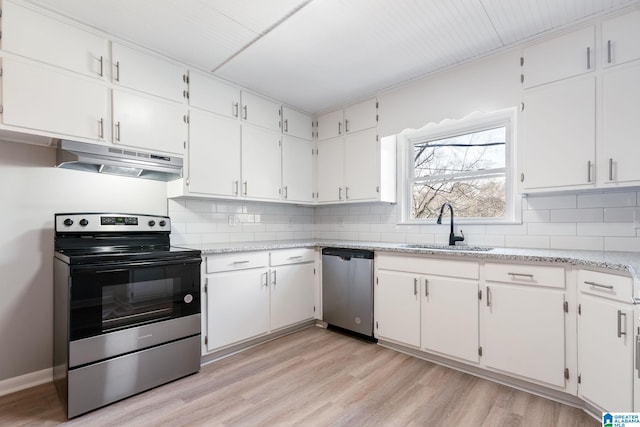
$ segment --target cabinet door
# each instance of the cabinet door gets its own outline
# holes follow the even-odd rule
[[[284,135],[282,139],[282,173],[283,199],[290,201],[303,202],[313,202],[313,164],[312,145],[307,141]]]
[[[308,263],[306,264],[297,264],[279,267],[271,270],[271,329],[273,330],[288,326],[306,320],[311,320],[314,316],[314,263]]]
[[[322,115],[318,117],[318,135],[317,137],[319,141],[334,138],[343,135],[344,131],[343,126],[343,110],[339,110]]]
[[[116,144],[169,153],[183,154],[187,130],[185,121],[186,113],[185,107],[179,104],[150,97],[140,96],[125,92],[113,90],[113,106],[114,140]]]
[[[420,284],[417,276],[407,273],[378,270],[377,275],[377,283],[375,287],[375,306],[376,336],[381,339],[388,339],[400,343],[416,347],[420,347]]]
[[[636,63],[626,67],[618,67],[604,73],[603,80],[603,134],[604,160],[606,164],[601,168],[603,172],[600,176],[601,180],[608,184],[622,183],[636,181],[640,181],[640,168],[638,168],[638,158],[640,158],[640,145],[631,141],[637,141],[640,134],[640,105],[638,101],[640,97],[640,64]]]
[[[200,108],[215,113],[230,117],[238,118],[240,109],[240,90],[237,88],[213,78],[204,74],[192,71],[189,75],[189,102],[191,106]]]
[[[523,70],[524,76],[523,87],[528,88],[578,75],[595,70],[594,42],[595,38],[594,26],[590,26],[563,36],[554,38],[527,48],[523,52]]]
[[[268,99],[246,92],[242,92],[242,108],[241,117],[245,122],[262,127],[276,131],[280,131],[281,125],[281,114],[280,105]]]
[[[478,281],[439,277],[427,277],[422,279],[421,344],[425,350],[447,355],[477,363],[479,359],[478,349],[479,345]]]
[[[106,87],[97,82],[49,67],[3,58],[2,77],[2,120],[4,124],[71,136],[100,140],[104,139],[104,126],[107,126],[107,102],[108,96]]]
[[[190,193],[195,193],[228,196],[238,196],[241,176],[241,134],[240,123],[236,120],[193,109],[190,114],[189,127],[189,155],[188,188]]]
[[[282,107],[283,120],[282,129],[285,134],[300,138],[307,140],[312,140],[312,120],[310,116],[287,107]]]
[[[379,145],[378,140],[376,128],[356,133],[351,133],[346,136],[344,142],[344,177],[345,193],[344,195],[346,200],[375,200],[378,198],[380,162],[379,155]]]
[[[273,132],[248,126],[242,126],[242,153],[241,157],[242,171],[242,195],[247,197],[276,200],[280,199],[281,185],[281,135]]]
[[[317,162],[317,192],[318,202],[342,201],[344,197],[343,190],[344,150],[344,145],[343,138],[340,137],[324,141],[318,144]]]
[[[6,51],[27,57],[62,68],[84,74],[88,76],[102,78],[106,71],[107,63],[107,41],[93,34],[23,7],[11,2],[3,2],[2,7],[2,49]]]
[[[640,45],[638,41],[640,38],[640,10],[632,12],[603,22],[602,27],[602,62],[605,67],[620,64],[640,58]]]
[[[223,273],[219,273],[208,276],[207,305],[207,322],[208,350],[212,350],[267,333],[269,329],[269,300],[268,269],[251,269]]]
[[[119,85],[176,101],[184,101],[186,94],[186,68],[163,58],[151,55],[116,43],[112,43],[113,73],[113,80]]]
[[[378,126],[377,125],[378,117],[377,111],[378,107],[377,99],[373,98],[350,106],[344,109],[344,121],[345,133],[358,132],[362,130]]]
[[[514,286],[488,283],[486,289],[483,325],[481,333],[483,337],[483,360],[488,367],[558,387],[565,388],[564,370],[565,366],[565,314],[563,309],[564,293],[556,290],[532,288],[519,285]]]
[[[634,375],[633,358],[633,350],[634,338],[632,322],[633,312],[622,304],[586,294],[581,294],[580,309],[581,313],[578,318],[578,356],[579,372],[581,379],[579,386],[579,395],[604,411],[621,412],[633,412],[633,379]]]
[[[523,168],[521,178],[524,189],[582,186],[586,188],[594,186],[595,180],[594,162],[595,158],[595,78],[573,79],[525,91],[524,97],[523,128]]]

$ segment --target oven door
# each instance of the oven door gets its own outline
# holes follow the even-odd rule
[[[178,260],[161,260],[100,265],[75,266],[71,268],[70,295],[70,341],[86,338],[128,328],[200,313],[200,258],[191,258]]]

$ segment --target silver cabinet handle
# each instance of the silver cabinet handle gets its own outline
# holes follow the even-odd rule
[[[618,320],[617,325],[617,334],[618,338],[621,338],[623,334],[624,335],[626,336],[626,322],[627,314],[623,312],[620,310],[618,310],[617,313]],[[623,323],[622,320],[622,316],[626,317],[625,318],[625,323],[624,321],[625,326],[625,330],[623,333],[622,328]]]
[[[609,181],[613,181],[613,159],[611,158],[609,158]]]
[[[288,260],[292,260],[301,259],[304,257],[300,256],[290,256],[289,258],[288,256]]]
[[[287,132],[288,134],[288,119],[285,119],[284,122],[284,132]]]
[[[275,286],[276,286],[277,282],[277,272],[278,271],[274,270],[272,271],[273,275],[272,285]]]
[[[590,161],[588,161],[587,170],[587,182],[590,183],[592,182],[591,172],[592,168],[592,162]]]
[[[115,125],[116,141],[120,141],[120,123],[118,120]]]
[[[116,71],[114,78],[115,81],[119,82],[120,78],[120,66],[119,61],[116,61],[115,65]]]
[[[507,274],[514,277],[511,278],[520,277],[525,277],[531,279],[533,279],[534,275],[532,274],[526,273],[522,273],[508,272]]]
[[[243,194],[244,195],[246,196],[248,192],[248,181],[244,181],[243,185],[244,189]]]
[[[607,43],[607,61],[610,65],[612,61],[612,51],[611,40],[608,40]]]
[[[340,122],[338,122],[338,135],[341,135],[342,133],[342,123]]]
[[[418,279],[416,278],[414,278],[414,295],[417,295],[418,293]]]
[[[100,56],[99,61],[100,66],[99,71],[99,73],[98,73],[100,77],[103,77],[103,65],[104,61],[103,56]]]
[[[607,285],[601,284],[595,282],[589,281],[584,281],[584,283],[588,285],[605,289],[609,290],[613,290],[615,286],[611,285]]]
[[[239,113],[239,103],[237,102],[236,101],[233,105],[234,110],[233,111],[233,116],[237,118]]]
[[[246,120],[247,120],[248,114],[248,109],[247,105],[244,105],[243,108],[243,119]]]
[[[429,283],[428,279],[425,279],[425,297],[429,297]]]
[[[591,48],[589,47],[587,47],[587,70],[590,70],[591,68]]]
[[[346,186],[345,189],[345,200],[348,200],[349,198],[349,187]]]
[[[339,200],[342,200],[342,187],[339,187]]]
[[[486,292],[486,306],[489,307],[491,306],[491,291],[489,287],[487,285]]]
[[[236,197],[239,193],[239,182],[240,181],[236,180],[234,182],[234,195],[236,195]]]
[[[98,121],[98,134],[100,139],[104,138],[104,118],[100,118]]]
[[[234,260],[233,265],[237,265],[246,264],[250,262],[250,260],[244,260],[240,261],[235,261]]]
[[[268,272],[264,272],[263,274],[264,278],[263,286],[268,287],[269,285],[268,276]]]
[[[348,124],[349,122],[346,118],[345,120],[345,133],[348,133],[349,131],[349,129]]]
[[[284,186],[284,194],[283,198],[286,199],[288,198],[288,186]]]

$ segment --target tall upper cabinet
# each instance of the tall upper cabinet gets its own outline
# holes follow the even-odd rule
[[[105,128],[108,124],[108,90],[104,84],[108,63],[108,43],[106,39],[35,11],[25,6],[5,0],[2,4],[2,34],[1,47],[3,52],[2,65],[2,123],[14,130],[32,133],[51,132],[71,137],[87,138],[98,142],[106,139]]]
[[[640,37],[640,10],[636,10],[526,48],[521,58],[523,91],[520,163],[520,187],[523,192],[592,188],[604,188],[640,185],[640,172],[634,160],[640,155],[638,144],[630,144],[640,133],[640,106],[637,102],[640,92],[640,48],[637,41]]]
[[[378,100],[374,98],[349,106],[342,110],[332,112],[319,116],[317,122],[317,202],[322,203],[336,203],[370,201],[395,202],[395,138],[381,140],[377,132],[378,114]]]

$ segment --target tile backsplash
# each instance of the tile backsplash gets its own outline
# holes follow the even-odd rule
[[[433,224],[398,224],[397,205],[371,203],[309,207],[253,202],[181,199],[169,201],[168,211],[173,223],[172,243],[204,244],[252,241],[306,239],[332,239],[381,242],[448,244],[449,223],[441,225]],[[456,228],[464,232],[466,244],[481,246],[535,248],[640,251],[640,239],[638,232],[640,225],[640,193],[633,191],[608,192],[531,196],[522,199],[522,224],[494,225],[456,224]]]

